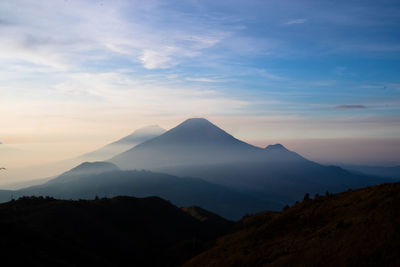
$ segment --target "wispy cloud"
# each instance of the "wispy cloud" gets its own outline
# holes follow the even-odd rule
[[[214,79],[207,78],[197,77],[189,77],[185,78],[185,80],[190,81],[196,82],[200,82],[213,83],[218,82],[218,80]]]
[[[165,68],[169,68],[177,64],[178,63],[174,60],[172,56],[173,52],[172,53],[173,48],[171,48],[169,53],[168,51],[160,52],[159,51],[144,49],[143,54],[140,58],[142,62],[144,67],[148,69],[155,69],[159,68],[163,69]]]
[[[338,105],[334,107],[337,109],[363,109],[367,108],[366,106],[362,105]]]
[[[159,115],[165,113],[177,115],[185,113],[200,113],[204,114],[217,113],[223,110],[224,114],[234,113],[247,106],[249,102],[242,99],[238,99],[203,86],[201,88],[195,87],[188,88],[184,86],[174,83],[170,84],[166,81],[161,82],[154,79],[154,77],[148,79],[141,77],[132,78],[128,74],[121,72],[111,72],[107,73],[90,73],[70,74],[68,80],[54,86],[57,93],[75,95],[82,101],[86,101],[87,96],[101,99],[107,107],[116,107],[127,111],[134,107],[143,114],[152,115]]]
[[[148,69],[169,68],[178,64],[186,58],[191,58],[202,55],[201,51],[215,46],[230,34],[231,30],[219,29],[212,27],[206,28],[202,26],[204,18],[198,17],[188,17],[174,14],[179,22],[178,27],[155,22],[166,17],[158,17],[160,12],[164,12],[167,16],[171,11],[154,2],[154,9],[142,4],[138,1],[117,1],[109,5],[97,5],[89,1],[65,1],[49,4],[45,1],[38,0],[34,3],[23,1],[26,5],[22,12],[14,12],[20,9],[22,2],[10,2],[0,5],[4,12],[11,14],[10,19],[15,19],[15,24],[0,23],[0,57],[4,58],[21,60],[40,65],[44,65],[62,69],[68,69],[75,68],[84,62],[96,60],[113,59],[115,53],[127,56],[133,62],[142,63],[144,68]],[[132,14],[127,15],[125,9],[129,9]],[[147,20],[143,20],[143,12],[147,15]],[[42,19],[38,19],[41,14],[47,14]],[[155,18],[149,22],[148,18]]]
[[[302,24],[303,24],[307,22],[307,19],[303,18],[299,18],[295,19],[289,20],[284,23],[286,25]]]

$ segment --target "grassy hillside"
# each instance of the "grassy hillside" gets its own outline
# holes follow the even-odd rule
[[[312,200],[306,200],[280,212],[264,212],[246,217],[236,224],[236,230],[232,233],[218,239],[215,246],[186,263],[186,266],[327,266],[400,266],[400,183],[386,184],[338,194],[316,197]]]

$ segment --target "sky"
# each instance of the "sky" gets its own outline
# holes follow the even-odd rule
[[[400,61],[400,3],[396,1],[281,1],[206,1],[153,1],[115,0],[111,1],[79,0],[1,0],[0,5],[0,139],[3,148],[28,151],[36,155],[36,161],[55,160],[79,155],[126,135],[140,127],[156,124],[168,129],[191,117],[206,117],[238,138],[264,147],[271,142],[280,142],[314,160],[373,164],[388,163],[400,164]],[[8,157],[0,153],[3,161]]]

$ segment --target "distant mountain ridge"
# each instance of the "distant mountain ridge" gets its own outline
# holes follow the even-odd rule
[[[185,121],[174,128],[157,137],[142,143],[108,160],[123,169],[146,169],[181,176],[199,177],[210,182],[242,189],[259,191],[260,195],[272,195],[285,197],[294,201],[301,198],[307,192],[314,194],[327,191],[338,192],[352,188],[357,188],[389,181],[388,180],[351,173],[338,167],[329,167],[307,160],[298,154],[287,149],[281,144],[270,145],[265,148],[256,147],[239,140],[205,119],[201,118],[193,118]]]

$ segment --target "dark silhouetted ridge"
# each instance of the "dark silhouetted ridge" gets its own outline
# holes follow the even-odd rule
[[[211,224],[204,223],[178,208],[167,201],[157,197],[140,198],[124,197],[117,197],[110,199],[85,200],[73,201],[39,197],[25,197],[15,201],[0,204],[0,233],[1,237],[0,248],[2,252],[2,266],[177,266],[203,249],[208,241],[214,239],[221,229]]]

